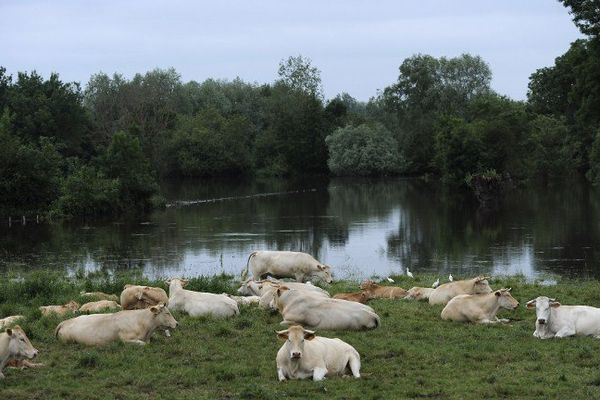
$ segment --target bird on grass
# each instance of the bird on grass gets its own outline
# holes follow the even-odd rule
[[[453,277],[451,273],[448,278],[451,283],[453,281]]]
[[[386,278],[388,282],[392,283],[396,282],[390,277],[388,277]]]
[[[406,275],[411,278],[414,278],[413,273],[412,275],[412,271],[411,273],[408,267],[407,267],[406,271]]]
[[[439,285],[440,283],[439,276],[436,281],[432,284],[432,288],[437,288]]]

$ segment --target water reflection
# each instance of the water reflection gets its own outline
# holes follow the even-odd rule
[[[0,230],[0,270],[10,270],[46,267],[71,270],[79,268],[112,270],[141,268],[150,276],[213,274],[223,271],[238,274],[246,263],[248,254],[255,249],[272,249],[306,251],[334,267],[335,276],[358,278],[404,272],[407,266],[415,273],[429,272],[460,277],[479,273],[535,276],[548,273],[592,277],[600,275],[597,265],[599,244],[598,214],[600,203],[597,193],[583,184],[573,184],[567,190],[535,189],[515,191],[507,197],[497,212],[483,212],[469,193],[449,192],[437,183],[417,180],[311,179],[300,181],[178,182],[164,185],[169,202],[181,201],[212,200],[182,207],[173,207],[154,214],[144,221],[113,221],[98,223],[69,223],[50,225],[3,226]]]

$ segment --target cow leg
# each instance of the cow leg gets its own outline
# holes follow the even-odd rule
[[[146,342],[143,341],[138,339],[133,339],[135,340],[123,340],[124,343],[130,343],[140,345],[146,345]]]
[[[285,374],[283,373],[283,369],[281,368],[277,368],[278,378],[280,382],[286,380]]]
[[[510,319],[502,318],[504,319],[498,319],[498,322],[505,323],[509,323],[510,321]]]
[[[499,320],[493,320],[485,318],[478,321],[479,323],[486,324],[492,324],[500,322]]]
[[[327,372],[327,369],[323,367],[316,367],[313,371],[313,381],[320,381],[324,379]]]
[[[573,328],[569,327],[565,327],[556,332],[555,337],[561,338],[575,335],[577,333],[576,332]]]

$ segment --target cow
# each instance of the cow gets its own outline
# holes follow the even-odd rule
[[[356,378],[360,378],[360,356],[356,349],[347,343],[337,338],[328,338],[316,336],[314,331],[306,330],[302,326],[294,325],[285,330],[276,332],[279,339],[286,341],[278,352],[276,358],[277,371],[279,382],[288,379],[302,379],[311,378],[315,381],[320,381],[327,377],[343,375],[348,371]]]
[[[58,305],[40,306],[39,309],[43,316],[48,316],[51,314],[65,315],[68,312],[77,312],[80,306],[77,302],[71,300],[64,305]]]
[[[541,296],[526,303],[528,309],[536,308],[536,328],[532,336],[541,339],[546,339],[555,337],[560,338],[571,336],[591,336],[600,340],[600,308],[581,305],[562,305],[554,299],[545,296]]]
[[[262,296],[268,291],[272,290],[272,288],[277,287],[283,284],[292,289],[314,291],[329,296],[329,293],[325,290],[309,282],[305,283],[293,282],[287,282],[276,280],[271,280],[271,279],[256,281],[250,279],[242,283],[241,287],[238,289],[238,293],[245,296],[249,295]]]
[[[406,300],[428,300],[431,294],[434,290],[434,288],[420,287],[412,287],[412,288],[408,290],[406,296],[403,298]]]
[[[88,312],[86,313],[94,312],[98,312],[102,310],[120,310],[121,306],[117,302],[108,300],[99,300],[101,301],[90,302],[86,303],[79,308],[79,312]]]
[[[285,284],[288,288],[300,291],[304,291],[316,295],[326,297],[330,297],[328,292],[318,287],[308,283],[287,282],[272,281],[268,280],[262,282],[259,287],[259,293],[262,293],[258,304],[259,308],[277,311],[277,308],[274,302],[275,291],[281,286]]]
[[[232,299],[237,302],[238,305],[246,305],[259,304],[259,302],[261,298],[260,296],[237,296],[231,295],[227,293],[221,293],[224,295]]]
[[[120,303],[123,310],[143,309],[163,303],[164,304],[168,304],[168,297],[166,292],[162,288],[136,285],[126,284],[120,296]]]
[[[118,302],[119,301],[119,297],[114,294],[109,294],[102,292],[85,292],[83,291],[80,293],[81,297],[87,297],[92,298],[98,300],[106,300]]]
[[[334,299],[340,299],[350,301],[358,302],[364,304],[371,298],[367,292],[363,291],[359,292],[347,293],[338,293],[333,296]]]
[[[371,307],[359,303],[343,300],[330,298],[304,291],[294,290],[282,285],[275,292],[273,302],[284,319],[280,324],[285,325],[299,324],[313,329],[352,330],[373,329],[380,326],[380,318]]]
[[[429,297],[429,304],[447,304],[449,300],[458,295],[463,294],[484,294],[491,293],[492,291],[487,280],[489,277],[479,276],[471,279],[449,282],[441,285],[435,289],[431,293]]]
[[[63,321],[56,327],[55,336],[65,343],[73,342],[90,346],[103,345],[119,340],[128,343],[146,345],[155,329],[175,329],[178,324],[164,304],[160,304],[146,309],[132,310],[126,310],[114,313],[84,315]]]
[[[245,270],[242,273],[242,280],[246,279],[249,270],[251,271],[254,280],[259,280],[267,276],[271,276],[275,278],[295,278],[297,282],[304,282],[313,278],[320,279],[328,283],[332,283],[331,267],[321,263],[309,254],[301,252],[283,251],[255,251],[249,256]]]
[[[460,295],[456,296],[449,301],[441,313],[441,319],[463,322],[488,323],[509,322],[509,319],[498,319],[496,315],[500,308],[511,310],[517,309],[519,302],[510,295],[511,288],[497,290],[490,294]]]
[[[360,289],[366,292],[370,299],[374,299],[378,298],[399,299],[406,297],[407,291],[401,287],[387,286],[381,286],[370,280],[367,280],[360,285]]]
[[[21,315],[16,315],[14,316],[9,316],[2,319],[0,319],[0,329],[3,329],[12,325],[23,319],[25,319],[25,317]]]
[[[210,293],[198,292],[184,289],[184,287],[189,281],[177,278],[173,278],[165,282],[169,285],[169,307],[174,310],[182,311],[187,313],[193,317],[204,315],[211,315],[219,317],[231,317],[239,314],[239,310],[237,302],[226,295]]]
[[[14,360],[32,359],[36,357],[39,351],[33,347],[27,336],[21,327],[17,325],[12,328],[7,328],[6,331],[0,334],[0,379],[4,378],[2,371],[6,364]]]

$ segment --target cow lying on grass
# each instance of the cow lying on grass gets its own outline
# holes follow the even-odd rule
[[[568,306],[562,305],[554,299],[549,298],[545,296],[541,296],[529,301],[525,306],[529,309],[536,308],[536,328],[533,334],[535,338],[546,339],[555,337],[560,338],[571,336],[591,336],[600,340],[600,308],[581,305]]]
[[[316,381],[322,380],[327,376],[345,375],[348,371],[356,378],[360,378],[360,355],[352,346],[341,340],[315,336],[315,332],[307,330],[301,326],[295,325],[277,333],[278,338],[285,341],[277,354],[276,361],[279,382],[288,379],[312,379]]]
[[[6,329],[6,331],[0,334],[0,379],[4,378],[2,371],[6,364],[13,360],[32,359],[36,357],[39,351],[33,347],[27,336],[20,326],[14,326],[16,327]]]
[[[450,320],[462,322],[487,323],[509,322],[509,319],[498,319],[496,315],[500,308],[504,308],[510,310],[517,308],[519,304],[517,300],[512,297],[510,293],[510,289],[501,289],[489,294],[469,295],[459,295],[452,298],[441,312],[441,318],[445,320]]]

